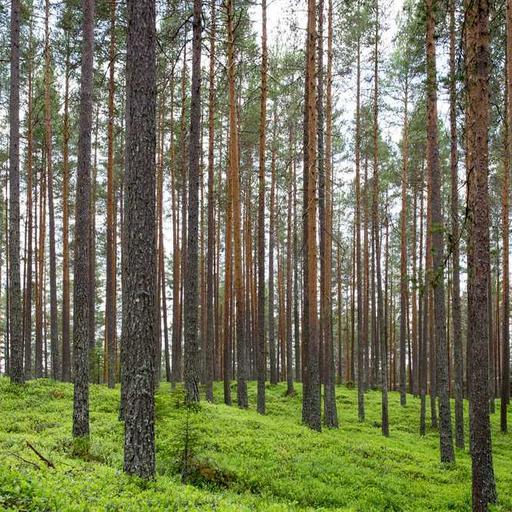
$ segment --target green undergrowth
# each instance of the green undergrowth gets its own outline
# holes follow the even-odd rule
[[[267,415],[261,416],[255,412],[255,383],[249,383],[250,410],[242,410],[222,404],[222,385],[215,385],[216,404],[201,403],[200,409],[190,411],[183,404],[182,392],[163,383],[156,396],[157,478],[147,483],[123,474],[123,425],[118,420],[119,391],[96,385],[91,386],[90,408],[91,436],[88,442],[74,443],[71,436],[73,386],[46,380],[32,381],[21,387],[14,387],[4,377],[0,382],[0,510],[19,511],[239,511],[339,510],[369,512],[394,511],[471,511],[471,466],[468,452],[457,450],[455,465],[444,466],[439,463],[437,431],[430,431],[423,438],[418,435],[419,400],[408,396],[407,407],[400,407],[398,393],[390,393],[390,438],[383,438],[380,429],[380,392],[366,392],[366,422],[357,422],[357,391],[338,385],[337,398],[340,429],[314,432],[301,425],[301,387],[297,385],[297,394],[288,398],[285,384],[267,387]],[[494,458],[499,498],[495,511],[512,511],[512,434],[504,435],[498,432],[499,411],[492,417]],[[187,484],[182,483],[184,463]]]

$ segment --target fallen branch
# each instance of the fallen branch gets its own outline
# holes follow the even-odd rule
[[[55,469],[55,466],[53,462],[41,454],[30,442],[26,441],[27,446],[49,467]]]
[[[14,452],[6,451],[7,454],[12,456],[25,463],[33,466],[39,470],[41,469],[40,466],[33,462],[23,458],[16,453]]]

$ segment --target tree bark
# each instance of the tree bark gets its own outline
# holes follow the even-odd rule
[[[496,501],[497,497],[492,458],[488,381],[489,369],[488,309],[487,298],[490,274],[488,169],[488,145],[489,111],[488,86],[489,72],[489,6],[487,0],[466,1],[466,29],[465,40],[466,74],[468,97],[468,145],[467,150],[468,172],[469,241],[468,252],[468,312],[469,380],[470,448],[472,460],[472,504],[474,512],[484,512],[488,510],[488,504]]]
[[[437,90],[435,40],[435,0],[426,0],[427,14],[426,48],[427,56],[427,164],[432,183],[431,192],[432,217],[431,222],[432,250],[432,274],[430,280],[434,297],[435,336],[437,350],[436,355],[436,390],[439,401],[439,420],[440,452],[441,462],[453,462],[455,457],[453,447],[450,403],[448,385],[448,368],[446,334],[445,292],[444,285],[444,230],[441,199],[441,172],[440,168],[437,126]]]
[[[21,8],[19,0],[11,0],[11,19],[10,24],[11,38],[9,119],[10,130],[9,147],[9,275],[9,285],[8,290],[9,298],[10,348],[9,372],[11,383],[20,384],[24,383],[23,356],[22,310],[21,295],[20,272],[20,205],[19,201],[20,185],[19,160],[19,143],[20,139],[19,126],[20,88],[20,14]]]
[[[326,134],[325,157],[325,186],[324,203],[325,213],[323,242],[324,270],[322,291],[324,304],[324,313],[322,317],[323,327],[324,361],[324,424],[330,428],[338,428],[338,419],[335,390],[336,378],[334,354],[334,347],[332,317],[333,312],[332,295],[332,238],[333,230],[332,219],[333,197],[332,141],[333,137],[332,108],[332,78],[333,56],[333,12],[332,0],[328,0],[328,8],[327,65],[326,100]]]
[[[305,225],[305,261],[307,269],[304,288],[306,300],[304,310],[306,320],[304,342],[304,378],[302,418],[305,424],[315,430],[321,430],[321,399],[319,357],[319,337],[317,303],[317,220],[316,212],[317,176],[317,123],[316,100],[316,71],[315,54],[317,33],[316,32],[316,0],[308,0],[308,15],[306,49],[305,117],[305,147],[306,151],[304,168],[306,180],[305,187],[304,221]]]
[[[364,366],[363,359],[366,336],[364,309],[366,305],[366,300],[363,307],[363,295],[365,287],[363,280],[361,256],[361,203],[362,199],[361,192],[360,162],[361,142],[361,104],[361,38],[359,30],[357,36],[356,65],[356,111],[355,144],[355,190],[356,194],[355,217],[355,272],[357,291],[357,377],[358,399],[358,418],[361,423],[365,418],[364,374]],[[365,244],[367,243],[366,236],[366,227],[365,230]],[[351,378],[355,377],[351,372]]]
[[[62,263],[63,267],[62,308],[62,373],[61,377],[63,381],[68,382],[71,380],[71,361],[70,338],[70,279],[69,256],[69,140],[70,136],[69,125],[69,92],[70,70],[70,41],[69,28],[66,32],[65,66],[64,105],[63,132],[63,164],[62,187],[62,234],[63,258]]]
[[[408,124],[408,112],[409,78],[407,75],[405,79],[404,104],[403,137],[402,144],[402,176],[401,183],[402,187],[401,192],[401,212],[400,216],[401,234],[400,283],[400,385],[400,405],[406,406],[406,355],[407,321],[407,310],[408,306],[407,299],[408,286],[407,265],[407,197],[408,175],[408,133],[409,129]]]
[[[506,25],[507,29],[506,48],[506,81],[505,98],[506,102],[504,164],[502,190],[503,271],[502,284],[502,311],[501,384],[500,428],[503,433],[508,431],[507,418],[507,409],[510,399],[510,334],[509,330],[510,312],[509,267],[509,248],[510,172],[512,141],[512,2],[508,0],[506,8]]]
[[[463,393],[463,358],[460,289],[460,247],[459,240],[460,236],[459,227],[458,170],[457,140],[456,95],[456,67],[455,54],[456,50],[455,31],[455,0],[450,0],[450,54],[449,58],[450,74],[450,155],[451,177],[451,230],[452,246],[451,244],[453,274],[452,309],[453,353],[455,376],[454,382],[455,402],[455,440],[457,448],[464,449],[464,416]]]
[[[83,33],[80,99],[77,183],[75,218],[74,281],[74,315],[73,330],[74,388],[73,437],[84,437],[89,435],[89,314],[88,303],[90,291],[89,257],[90,247],[90,187],[91,147],[93,84],[94,26],[94,0],[82,0],[83,18],[82,32]]]
[[[201,119],[201,18],[202,0],[194,0],[193,15],[193,43],[190,123],[188,183],[188,225],[187,248],[187,262],[184,279],[184,289],[185,359],[185,380],[186,400],[190,403],[199,401],[199,390],[200,368],[198,330],[198,255],[199,203],[200,157],[201,149],[200,145]]]
[[[265,342],[265,210],[265,177],[266,143],[266,129],[267,75],[268,58],[267,41],[267,23],[266,0],[262,0],[262,39],[261,62],[261,85],[260,108],[259,143],[258,202],[258,237],[257,241],[258,279],[258,302],[257,309],[258,313],[257,326],[257,375],[258,379],[257,398],[257,409],[260,414],[265,414],[266,351]]]
[[[107,232],[106,263],[105,331],[106,361],[107,368],[106,379],[109,388],[114,388],[116,377],[117,346],[116,333],[116,243],[115,235],[116,227],[115,202],[114,151],[114,129],[115,113],[114,109],[115,93],[115,63],[116,41],[115,37],[116,25],[116,0],[110,0],[110,34],[109,57],[109,83],[108,106],[108,121],[107,136],[108,140],[107,159]]]
[[[27,63],[28,85],[27,128],[27,200],[26,204],[27,226],[27,256],[25,282],[24,319],[23,325],[24,329],[23,337],[25,369],[24,373],[26,379],[30,379],[32,372],[32,306],[33,284],[33,202],[32,198],[33,190],[33,67],[31,58],[29,58]],[[29,29],[30,47],[30,56],[33,57],[32,36],[32,22]]]
[[[123,312],[126,316],[123,322],[123,341],[127,346],[130,366],[125,416],[124,471],[143,478],[152,478],[155,473],[154,417],[155,353],[157,328],[155,310],[156,288],[156,183],[155,175],[156,127],[156,57],[155,0],[127,0],[128,29],[127,34],[126,78],[126,158],[124,210],[124,248],[126,252],[123,268],[126,289],[123,297],[126,302]]]
[[[208,202],[207,247],[207,273],[206,277],[207,283],[206,310],[206,369],[205,373],[206,385],[206,399],[213,403],[213,391],[215,348],[215,317],[214,298],[215,292],[214,280],[215,236],[214,171],[215,163],[214,154],[215,132],[215,110],[216,106],[215,85],[216,25],[216,3],[212,1],[211,6],[210,47],[209,78],[208,134]]]

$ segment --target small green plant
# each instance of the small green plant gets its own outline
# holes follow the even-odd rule
[[[197,429],[195,428],[197,419],[196,416],[200,409],[200,405],[196,402],[185,402],[185,412],[181,435],[182,449],[180,457],[181,475],[182,482],[185,483],[189,482],[194,472],[194,463],[195,453],[199,437]]]
[[[171,395],[173,401],[177,409],[183,409],[182,418],[177,431],[177,455],[178,469],[181,475],[181,479],[183,483],[189,483],[195,470],[195,454],[198,441],[197,416],[201,409],[200,403],[194,402],[188,402],[185,396],[184,389],[180,387],[172,390]]]

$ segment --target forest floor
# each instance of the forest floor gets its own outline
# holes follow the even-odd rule
[[[6,378],[0,378],[0,510],[31,511],[167,511],[171,510],[264,511],[320,510],[375,511],[470,511],[470,492],[471,466],[468,451],[456,451],[456,464],[446,467],[439,464],[437,432],[431,431],[423,438],[418,435],[419,400],[408,395],[406,407],[400,407],[398,393],[390,393],[390,439],[383,438],[380,429],[380,392],[370,390],[366,395],[367,420],[362,424],[357,421],[357,391],[337,386],[337,399],[340,429],[314,432],[301,425],[301,387],[293,398],[285,396],[285,385],[267,386],[267,415],[263,417],[255,412],[255,382],[249,385],[250,410],[202,402],[199,410],[190,412],[183,405],[181,392],[163,383],[156,396],[156,418],[157,478],[149,483],[123,475],[123,425],[118,420],[119,389],[109,391],[105,386],[91,385],[91,437],[89,446],[73,444],[71,433],[73,385],[43,380],[30,382],[20,388],[11,386]],[[498,432],[499,410],[493,416],[493,452],[499,499],[494,511],[512,511],[512,434],[503,435]],[[190,455],[188,459],[191,484],[182,485],[180,472],[185,437],[189,439]],[[219,403],[222,398],[222,386],[216,383],[215,392]],[[45,458],[46,462],[30,448],[29,444]]]

